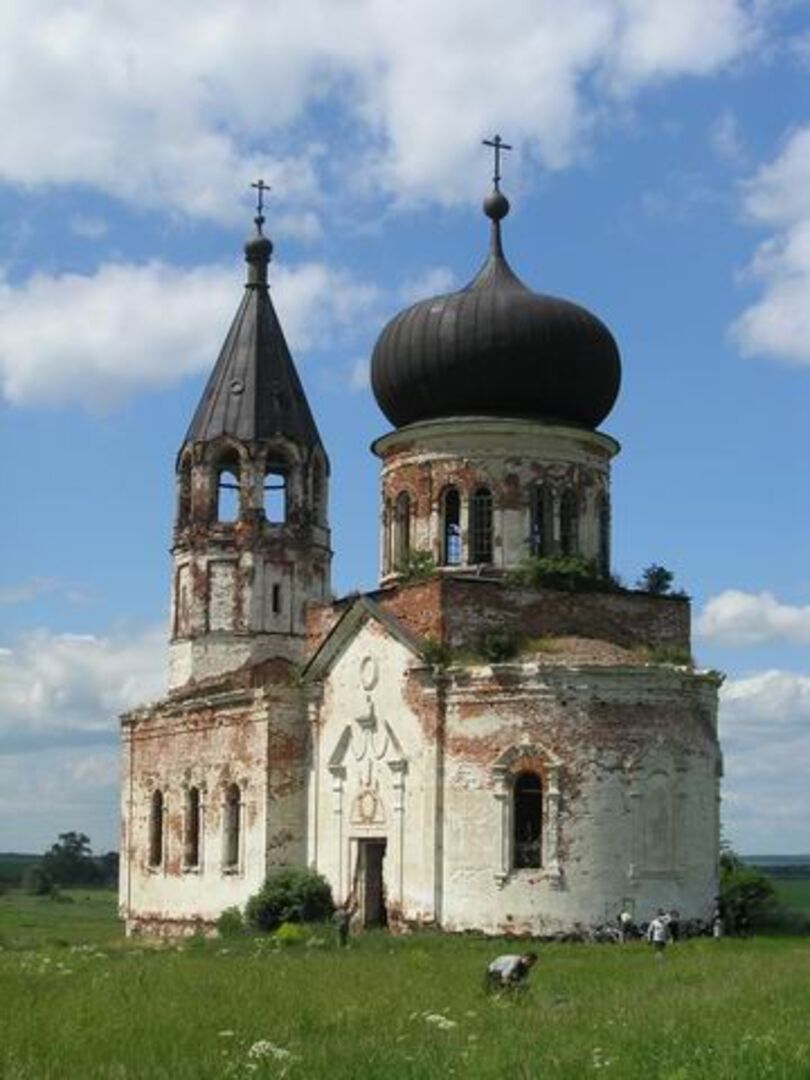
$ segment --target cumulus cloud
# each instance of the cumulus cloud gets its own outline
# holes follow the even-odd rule
[[[56,578],[38,576],[30,578],[12,585],[0,586],[0,606],[9,606],[29,603],[44,597],[61,597],[73,604],[86,602],[91,596],[89,590],[83,586]]]
[[[166,670],[166,629],[161,625],[138,633],[103,637],[78,634],[57,634],[43,630],[25,636],[11,648],[0,653],[0,753],[11,753],[48,747],[111,742],[117,739],[117,716],[123,710],[158,697],[165,692]]]
[[[805,852],[810,850],[810,788],[807,783],[806,764],[810,757],[810,676],[778,670],[770,670],[728,681],[721,691],[720,712],[720,734],[725,760],[724,803],[724,822],[733,843],[746,852]]]
[[[731,337],[744,355],[770,357],[796,364],[810,364],[810,125],[793,132],[776,158],[759,169],[744,185],[744,209],[752,220],[775,230],[758,248],[747,269],[747,276],[762,284],[763,295],[745,310],[731,328]]]
[[[107,263],[92,274],[37,274],[17,286],[0,280],[0,395],[13,405],[80,405],[99,410],[109,409],[134,392],[168,385],[192,372],[210,370],[240,296],[238,278],[233,266],[209,265],[187,270],[155,260],[145,264]],[[290,268],[278,267],[273,271],[273,294],[291,348],[307,349],[324,341],[337,332],[348,332],[374,307],[379,293],[376,287],[354,279],[350,273],[315,261]]]
[[[456,284],[454,272],[448,267],[444,266],[436,266],[427,269],[417,277],[407,281],[399,288],[399,296],[404,303],[414,303],[425,298],[442,294],[451,291]]]
[[[708,601],[696,620],[696,632],[705,639],[721,645],[756,645],[774,641],[784,641],[796,644],[810,644],[810,606],[797,606],[781,603],[768,591],[753,593],[733,589],[727,590]]]
[[[509,136],[550,167],[563,167],[581,152],[582,143],[609,106],[664,80],[719,72],[749,49],[759,30],[760,7],[741,0],[568,0],[504,0],[495,16],[488,0],[410,0],[358,0],[349,7],[326,0],[301,0],[293,6],[207,0],[80,5],[44,0],[33,8],[22,0],[8,0],[0,11],[0,39],[7,44],[0,72],[0,178],[26,188],[65,184],[87,184],[131,203],[220,220],[234,218],[234,193],[259,174],[284,193],[284,204],[298,211],[321,200],[322,174],[344,158],[364,154],[366,167],[337,170],[355,186],[369,179],[396,197],[455,200],[481,188],[480,139],[509,117]],[[339,113],[346,122],[337,126],[342,144],[327,146],[311,134],[324,107]]]
[[[56,840],[58,833],[71,829],[84,832],[90,836],[94,852],[103,852],[118,847],[117,827],[120,774],[118,750],[114,747],[86,749],[61,746],[53,749],[44,749],[35,754],[0,753],[0,848],[32,852],[43,851]]]

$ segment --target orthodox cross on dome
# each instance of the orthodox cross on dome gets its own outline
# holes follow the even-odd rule
[[[257,189],[257,215],[255,221],[260,231],[265,219],[263,215],[264,193],[271,190],[270,186],[265,183],[261,178],[256,182],[252,182],[251,187]]]
[[[499,186],[501,178],[500,168],[501,154],[502,151],[509,151],[514,148],[510,145],[505,143],[498,133],[490,140],[488,139],[482,140],[482,144],[493,148],[494,154],[494,166],[493,183],[496,191],[500,190]]]

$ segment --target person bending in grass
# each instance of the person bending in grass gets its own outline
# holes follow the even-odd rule
[[[515,988],[523,984],[538,958],[536,953],[528,952],[520,955],[512,954],[507,954],[499,956],[488,965],[485,977],[485,988],[489,992],[499,989]]]

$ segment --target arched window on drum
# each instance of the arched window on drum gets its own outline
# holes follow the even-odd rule
[[[560,553],[565,556],[572,556],[579,553],[579,506],[577,496],[573,489],[568,488],[563,491],[560,501]]]
[[[493,500],[491,491],[485,487],[479,487],[473,492],[470,502],[470,563],[475,565],[484,564],[491,564],[493,560]]]
[[[441,502],[442,541],[441,561],[444,566],[457,566],[461,564],[461,538],[460,515],[461,504],[458,489],[451,487],[444,491]]]
[[[411,548],[411,501],[408,493],[403,491],[397,495],[394,505],[394,570],[400,570],[406,560]]]

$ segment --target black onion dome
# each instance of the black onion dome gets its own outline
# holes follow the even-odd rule
[[[609,329],[594,315],[574,302],[530,291],[513,272],[502,253],[499,222],[509,210],[508,200],[497,190],[485,199],[484,210],[492,220],[492,249],[477,276],[463,290],[421,301],[395,316],[382,331],[373,352],[371,370],[372,387],[380,408],[395,427],[431,419],[469,415],[538,419],[595,429],[610,412],[619,391],[621,367],[618,347]]]

